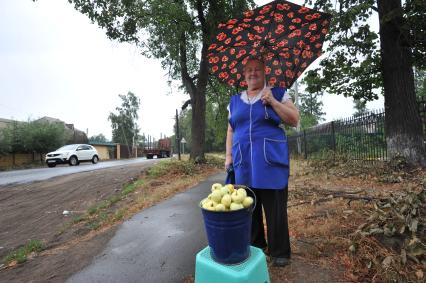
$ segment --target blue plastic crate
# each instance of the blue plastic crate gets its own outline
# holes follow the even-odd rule
[[[265,255],[261,249],[251,246],[250,249],[250,255],[248,259],[241,263],[233,265],[227,265],[221,264],[213,260],[210,253],[210,247],[208,246],[197,254],[196,259],[195,282],[200,283],[270,283],[269,273],[268,272]]]

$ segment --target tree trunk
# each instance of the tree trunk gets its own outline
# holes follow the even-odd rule
[[[205,158],[204,157],[205,132],[206,125],[205,118],[206,103],[206,99],[205,88],[203,92],[198,90],[192,102],[192,123],[191,127],[192,139],[190,157],[191,160],[195,160],[197,162],[203,162]]]
[[[381,64],[384,84],[385,110],[385,126],[388,155],[391,160],[401,155],[409,164],[426,166],[422,131],[422,127],[417,105],[414,86],[414,79],[412,67],[410,50],[404,39],[404,35],[402,31],[403,23],[401,0],[377,0],[380,24]]]

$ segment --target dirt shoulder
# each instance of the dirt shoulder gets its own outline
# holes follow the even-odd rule
[[[0,260],[24,245],[30,240],[36,240],[43,243],[43,250],[38,253],[30,253],[24,263],[10,262],[6,264],[0,262],[0,281],[11,282],[63,282],[71,275],[89,264],[94,257],[102,251],[108,242],[114,235],[118,225],[124,220],[141,210],[190,187],[208,175],[218,171],[211,167],[198,171],[195,177],[189,174],[177,180],[169,177],[165,180],[161,171],[151,173],[160,175],[155,177],[147,177],[147,169],[152,165],[143,165],[139,164],[111,168],[57,177],[45,181],[26,184],[1,187],[0,206]],[[67,216],[63,214],[65,210],[70,212]],[[170,185],[173,180],[175,185]]]

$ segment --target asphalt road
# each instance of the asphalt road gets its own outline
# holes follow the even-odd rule
[[[77,166],[59,165],[53,168],[48,168],[26,169],[10,171],[0,172],[0,186],[6,185],[14,183],[20,184],[29,182],[45,180],[53,177],[77,173],[79,172],[90,171],[106,168],[117,166],[121,166],[130,164],[143,163],[156,162],[156,159],[150,160],[145,159],[147,158],[134,158],[136,159],[118,160],[114,161],[100,162],[96,164],[89,163],[81,163]]]
[[[107,282],[148,282],[179,282],[184,278],[194,274],[195,270],[195,255],[207,245],[207,241],[201,211],[197,203],[209,193],[212,183],[218,182],[223,183],[226,174],[218,174],[210,178],[191,189],[157,205],[143,211],[122,224],[103,252],[96,257],[91,264],[68,279],[66,283]]]

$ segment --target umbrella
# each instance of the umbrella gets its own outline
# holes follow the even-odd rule
[[[232,86],[246,87],[243,75],[243,67],[250,58],[261,58],[265,64],[266,79],[270,86],[279,86],[289,88],[293,83],[312,62],[321,55],[324,38],[328,31],[331,15],[281,0],[277,0],[252,10],[246,11],[241,19],[232,19],[218,25],[218,33],[209,47],[208,60],[211,73],[216,76],[222,81]]]

